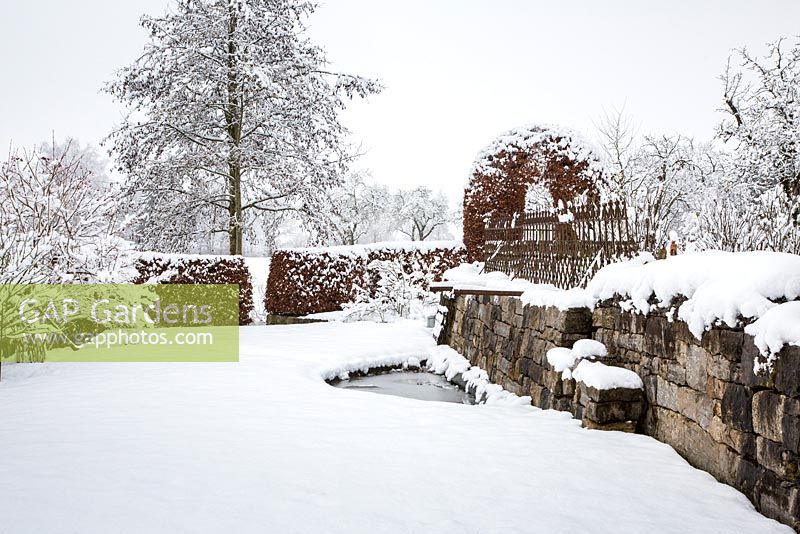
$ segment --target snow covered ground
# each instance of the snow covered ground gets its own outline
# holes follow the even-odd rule
[[[3,533],[326,533],[474,533],[589,532],[760,533],[793,531],[758,514],[742,494],[688,465],[669,447],[645,436],[582,429],[568,414],[514,405],[471,406],[424,401],[332,388],[322,380],[349,370],[423,357],[434,348],[429,332],[414,323],[345,323],[243,328],[241,363],[173,364],[20,364],[4,366],[0,394],[3,416],[0,426],[0,514]]]

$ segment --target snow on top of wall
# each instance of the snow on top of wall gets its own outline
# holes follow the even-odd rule
[[[579,288],[564,290],[548,284],[535,284],[523,279],[513,279],[504,273],[500,272],[481,272],[484,267],[483,263],[476,262],[469,264],[462,264],[445,272],[442,279],[451,283],[455,289],[467,290],[474,289],[512,290],[524,292],[520,298],[524,305],[545,306],[554,306],[563,311],[571,308],[592,307],[594,303],[588,298],[584,290]]]
[[[764,368],[769,368],[775,359],[774,355],[782,349],[784,345],[791,345],[800,346],[800,301],[793,301],[780,304],[769,309],[755,322],[745,327],[745,332],[753,336],[755,345],[759,348],[761,353],[768,356],[767,361],[761,364]],[[756,362],[757,365],[762,362]]]
[[[599,362],[593,362],[582,359],[572,374],[576,381],[581,382],[586,385],[600,390],[604,390],[620,388],[635,389],[643,389],[643,383],[641,377],[634,372],[625,368],[609,366]]]
[[[450,269],[443,273],[443,280],[452,284],[454,288],[463,289],[480,289],[511,290],[526,291],[532,284],[526,280],[518,279],[513,279],[504,273],[495,271],[486,273],[481,272],[485,264],[478,262],[473,263],[466,263]]]
[[[532,124],[508,130],[504,132],[483,149],[479,153],[470,170],[468,181],[477,173],[491,175],[499,171],[492,164],[493,157],[503,151],[513,152],[520,149],[525,150],[540,144],[577,162],[584,161],[589,162],[589,171],[602,172],[602,165],[596,154],[600,154],[589,141],[573,130],[555,124]]]
[[[301,247],[282,249],[283,251],[299,253],[324,254],[323,253],[347,256],[357,256],[366,257],[370,252],[378,250],[385,250],[412,251],[429,252],[438,249],[457,249],[465,247],[462,242],[453,240],[441,240],[437,241],[391,241],[357,245],[347,245],[324,247]]]
[[[546,359],[556,372],[562,373],[562,379],[569,379],[573,377],[573,370],[577,362],[587,359],[603,358],[608,356],[608,351],[605,345],[601,342],[589,339],[583,339],[574,342],[572,349],[564,347],[557,347],[549,349],[546,355]]]
[[[546,284],[530,284],[530,286],[521,297],[523,304],[543,307],[552,306],[564,311],[573,308],[580,308],[584,307],[592,309],[594,307],[594,303],[589,297],[585,290],[581,288],[575,288],[564,290],[552,285]]]
[[[677,307],[677,317],[687,323],[691,332],[699,339],[705,330],[720,324],[736,328],[741,318],[757,320],[777,305],[776,300],[794,300],[800,298],[800,256],[775,252],[741,252],[705,251],[684,254],[657,261],[648,253],[632,260],[609,265],[600,270],[587,286],[587,292],[592,299],[600,301],[618,296],[623,298],[622,306],[644,314],[654,311],[672,309],[680,297],[687,299]]]
[[[581,358],[593,358],[598,357],[600,358],[608,356],[608,351],[606,346],[601,342],[591,339],[582,339],[574,342],[572,352],[577,356]]]

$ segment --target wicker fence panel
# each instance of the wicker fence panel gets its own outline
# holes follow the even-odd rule
[[[623,202],[611,202],[604,204],[591,204],[573,209],[568,213],[558,213],[550,211],[526,212],[513,217],[499,217],[491,220],[485,225],[486,245],[486,271],[501,271],[512,276],[529,280],[536,283],[547,283],[563,288],[583,286],[604,265],[632,255],[639,249],[630,234],[626,209]]]

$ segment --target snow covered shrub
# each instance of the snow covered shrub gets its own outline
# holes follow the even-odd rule
[[[494,216],[510,216],[522,212],[528,207],[554,207],[560,202],[566,205],[582,197],[586,200],[597,200],[606,195],[607,187],[600,161],[591,145],[575,132],[555,126],[533,125],[505,132],[482,151],[474,162],[464,200],[464,240],[470,261],[484,260],[484,226],[487,219]]]
[[[466,249],[459,242],[424,242],[378,243],[365,245],[278,250],[272,257],[267,287],[266,306],[268,313],[276,315],[303,315],[341,310],[343,304],[353,302],[358,298],[359,288],[370,292],[377,288],[380,278],[375,271],[371,271],[368,267],[373,261],[398,260],[404,267],[404,272],[410,273],[416,270],[431,274],[434,279],[439,279],[443,272],[464,262]]]
[[[53,283],[92,282],[104,283],[125,281],[131,275],[134,258],[132,244],[119,236],[128,221],[118,200],[119,192],[112,187],[95,183],[92,171],[82,163],[82,155],[66,146],[41,153],[37,150],[12,152],[8,160],[0,164],[0,283]]]
[[[436,307],[437,297],[427,289],[434,280],[434,274],[429,271],[423,271],[424,267],[419,261],[404,262],[397,258],[389,260],[373,260],[367,265],[368,279],[377,280],[373,287],[356,287],[356,301],[342,305],[348,317],[360,320],[379,320],[383,322],[398,318],[424,318],[426,311]]]
[[[169,254],[143,253],[139,258],[136,264],[138,275],[132,283],[187,284],[235,284],[239,286],[239,324],[244,325],[251,324],[252,320],[251,316],[254,309],[251,277],[244,258],[227,256],[175,255]]]

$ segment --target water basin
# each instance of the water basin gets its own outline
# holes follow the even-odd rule
[[[428,401],[450,402],[471,405],[476,403],[474,397],[457,386],[447,381],[445,377],[426,372],[410,371],[402,371],[398,370],[382,374],[355,377],[335,383],[334,387],[359,391],[398,396]]]

